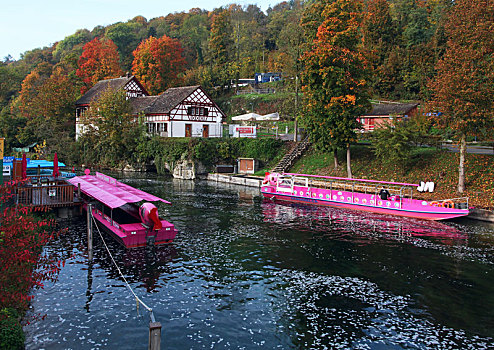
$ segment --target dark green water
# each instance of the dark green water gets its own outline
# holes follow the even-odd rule
[[[152,251],[124,249],[104,235],[118,265],[138,296],[154,310],[155,317],[162,325],[162,349],[173,349],[454,349],[488,349],[494,344],[494,226],[471,221],[435,223],[373,215],[359,212],[285,205],[262,201],[259,190],[202,181],[181,181],[139,174],[140,178],[126,178],[124,182],[169,200],[173,206],[159,206],[160,214],[175,224],[179,231],[175,243]],[[25,327],[28,349],[97,349],[104,348],[143,349],[147,347],[149,315],[142,307],[136,310],[136,303],[112,264],[99,238],[95,238],[95,257],[93,263],[88,262],[86,250],[86,226],[84,218],[61,222],[70,232],[48,247],[68,257],[57,282],[37,291],[32,312],[47,316]]]

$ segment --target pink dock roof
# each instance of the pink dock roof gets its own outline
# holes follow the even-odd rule
[[[75,177],[67,180],[75,186],[81,185],[81,191],[85,194],[99,201],[113,209],[129,203],[134,203],[142,201],[160,201],[167,204],[171,204],[172,203],[143,191],[122,183],[109,176],[96,172],[96,175],[88,175]]]

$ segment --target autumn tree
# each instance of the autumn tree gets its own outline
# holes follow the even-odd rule
[[[41,63],[26,76],[21,85],[21,90],[19,95],[11,105],[11,110],[15,113],[19,113],[25,117],[31,119],[40,113],[38,109],[41,107],[36,100],[39,90],[50,76],[53,68],[49,63],[44,62]]]
[[[169,37],[165,35],[160,38],[151,37],[140,43],[133,53],[134,59],[132,66],[133,73],[146,88],[150,94],[157,94],[163,92],[168,88],[176,86],[180,84],[185,65],[185,60],[182,54],[183,50],[178,40]]]
[[[111,39],[105,39],[96,38],[83,46],[83,52],[78,61],[79,68],[77,69],[76,73],[83,81],[85,85],[81,92],[84,93],[96,83],[101,80],[119,77],[123,74],[119,64],[119,57],[116,45],[114,43]]]
[[[362,1],[343,0],[329,1],[316,1],[315,7],[310,7],[303,22],[308,32],[308,36],[314,38],[309,49],[303,56],[305,67],[302,77],[306,113],[303,117],[302,121],[309,131],[310,138],[315,145],[321,149],[334,152],[335,158],[335,165],[337,165],[336,150],[340,148],[347,148],[347,169],[348,177],[352,177],[350,159],[350,145],[356,138],[356,131],[362,126],[356,119],[370,108],[366,83],[368,68],[366,61],[361,52],[361,41],[360,26],[362,19]],[[322,22],[318,27],[315,35],[311,32],[317,18],[321,18]]]
[[[447,49],[442,59],[437,64],[437,77],[430,82],[430,87],[433,92],[433,97],[430,103],[430,108],[435,111],[440,112],[434,119],[438,125],[453,130],[460,145],[459,164],[458,193],[463,193],[465,189],[465,171],[466,137],[470,135],[476,135],[486,128],[491,128],[494,124],[494,41],[493,29],[494,17],[494,0],[458,0],[453,7],[446,25],[446,33],[449,37],[447,44]]]
[[[25,145],[46,140],[51,149],[60,152],[63,157],[68,150],[67,144],[75,137],[74,101],[79,97],[78,86],[69,75],[71,67],[65,67],[62,63],[52,67],[46,64],[41,64],[24,79],[19,97],[12,103],[11,115],[17,119],[15,123],[20,128],[20,121],[25,120],[24,125],[15,136],[21,145]]]

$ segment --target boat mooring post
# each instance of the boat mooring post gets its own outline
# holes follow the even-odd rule
[[[149,339],[148,350],[160,350],[161,342],[161,323],[159,322],[150,322],[149,325]]]
[[[87,230],[88,248],[88,257],[89,261],[93,261],[93,244],[92,223],[92,204],[88,204],[87,207],[87,226],[88,232]]]

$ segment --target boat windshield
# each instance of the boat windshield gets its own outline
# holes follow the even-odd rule
[[[282,176],[278,178],[278,179],[277,185],[280,187],[292,187],[293,185],[293,178],[290,176]]]

